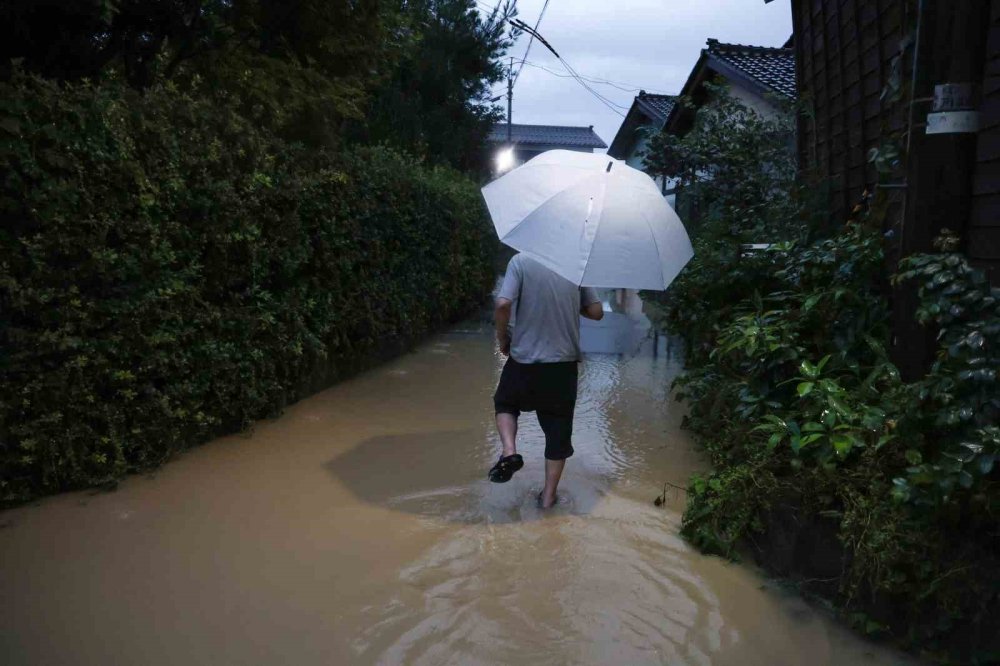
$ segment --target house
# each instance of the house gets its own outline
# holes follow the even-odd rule
[[[634,100],[607,152],[609,156],[625,161],[628,165],[644,171],[643,161],[650,136],[661,130],[676,101],[676,95],[651,94],[641,90]],[[661,176],[657,180],[665,194],[674,187],[674,183]],[[672,193],[667,195],[668,202],[673,206],[674,200]]]
[[[984,270],[993,286],[1000,286],[1000,0],[930,0],[908,3],[891,0],[790,0],[798,70],[798,89],[805,106],[798,122],[798,157],[800,169],[826,185],[831,222],[842,224],[866,191],[879,194],[884,215],[886,261],[891,271],[901,257],[933,250],[933,240],[945,227],[959,234],[970,263]],[[934,347],[932,336],[913,320],[917,294],[906,284],[889,291],[893,312],[893,357],[906,377],[920,377]]]
[[[635,168],[644,169],[644,157],[650,137],[660,130],[682,135],[691,129],[697,109],[712,103],[712,97],[705,83],[723,83],[731,95],[766,118],[791,113],[788,104],[796,98],[795,54],[788,44],[778,48],[723,43],[709,38],[679,95],[691,100],[691,105],[677,104],[678,96],[654,95],[641,91],[635,98],[608,151],[609,156],[624,160]],[[678,192],[677,181],[655,175],[669,204],[675,208],[682,203],[682,218],[689,221],[697,217],[696,203],[677,201]],[[631,290],[617,290],[607,296],[613,311],[633,312],[640,306],[637,294]]]
[[[781,47],[767,47],[725,43],[709,38],[680,93],[680,97],[686,98],[690,104],[673,104],[663,124],[663,131],[679,135],[687,133],[692,127],[698,110],[713,103],[713,96],[706,83],[723,84],[731,96],[766,118],[792,114],[791,103],[797,99],[795,50],[788,43]],[[675,182],[667,182],[664,193],[675,207],[681,209],[681,217],[692,222],[697,218],[697,203],[683,198],[677,199],[679,193]],[[790,145],[790,152],[795,149]]]
[[[788,103],[797,99],[795,50],[788,43],[780,48],[724,43],[708,38],[706,48],[702,50],[699,58],[681,91],[680,95],[691,99],[693,106],[675,105],[663,125],[667,132],[684,133],[689,129],[697,109],[711,102],[711,97],[704,83],[722,82],[730,94],[749,108],[767,118],[789,113]]]
[[[607,144],[594,132],[593,126],[585,127],[519,124],[510,124],[510,143],[513,148],[513,162],[503,165],[505,169],[515,167],[548,150],[559,149],[586,152],[607,148]],[[508,124],[499,122],[492,129],[487,139],[489,143],[497,148],[508,146]]]

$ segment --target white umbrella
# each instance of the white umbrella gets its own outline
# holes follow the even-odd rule
[[[606,155],[553,149],[541,154],[484,187],[482,191],[500,240],[573,282],[582,286],[662,290],[667,287],[693,255],[692,246],[682,223],[648,175]]]

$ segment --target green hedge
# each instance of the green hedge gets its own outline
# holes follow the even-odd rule
[[[456,172],[427,168],[387,149],[371,148],[339,154],[310,152],[281,142],[244,118],[242,100],[165,86],[140,94],[112,85],[60,85],[20,75],[0,86],[0,502],[9,503],[56,490],[113,482],[127,472],[156,465],[176,451],[221,434],[234,432],[350,372],[389,347],[399,348],[468,310],[489,292],[496,244],[476,186]]]

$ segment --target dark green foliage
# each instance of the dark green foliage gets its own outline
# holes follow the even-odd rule
[[[488,173],[488,160],[483,147],[491,126],[502,117],[498,107],[489,101],[492,86],[504,78],[506,71],[499,59],[511,44],[506,19],[517,16],[513,1],[499,2],[491,15],[480,17],[473,0],[410,0],[400,14],[401,23],[414,37],[401,46],[399,63],[388,79],[379,85],[365,114],[350,124],[354,138],[367,142],[384,142],[433,161],[471,172]]]
[[[679,395],[690,403],[688,423],[706,446],[717,471],[692,481],[683,532],[700,548],[731,556],[743,540],[757,541],[768,528],[767,519],[779,507],[793,507],[800,531],[828,525],[838,530],[845,563],[826,592],[866,630],[886,633],[935,651],[940,658],[970,659],[996,643],[990,629],[1000,616],[1000,489],[996,472],[998,455],[995,378],[1000,314],[983,278],[956,253],[908,259],[905,277],[922,280],[923,312],[941,328],[941,351],[931,373],[918,383],[904,384],[886,355],[886,305],[872,285],[882,263],[877,230],[853,224],[830,240],[773,252],[769,292],[738,302],[718,325],[715,347],[705,361],[694,361],[678,383]]]
[[[291,66],[284,73],[290,75],[295,67],[313,69],[327,79],[359,92],[372,77],[372,71],[392,41],[390,33],[396,23],[397,6],[371,0],[118,0],[8,0],[0,6],[0,66],[6,67],[10,58],[20,58],[28,71],[59,80],[96,79],[115,71],[132,87],[143,88],[158,80],[173,78],[182,63],[201,71],[213,68],[219,59],[234,54],[245,59],[257,54]]]
[[[735,465],[756,478],[780,479],[800,474],[804,465],[830,471],[868,447],[876,451],[893,440],[879,396],[898,381],[895,369],[887,362],[882,341],[886,335],[886,309],[868,284],[880,265],[879,234],[856,224],[836,238],[811,245],[786,244],[767,250],[769,292],[738,301],[728,313],[714,323],[718,328],[714,349],[703,362],[692,362],[687,373],[678,381],[679,397],[691,403],[688,425],[705,438],[714,461],[722,470]],[[725,539],[703,532],[697,510],[689,513],[685,526],[697,539],[718,541],[729,554],[746,531],[727,529]],[[774,497],[762,492],[751,492],[752,500],[747,502],[740,490],[740,505],[767,507]],[[765,487],[776,493],[779,485],[770,481]],[[695,506],[705,493],[695,490]]]
[[[913,256],[902,260],[897,280],[918,280],[921,305],[917,313],[918,322],[937,327],[940,349],[928,375],[913,386],[914,397],[922,409],[912,414],[913,427],[929,440],[929,444],[918,450],[908,451],[911,466],[906,475],[895,480],[897,492],[902,499],[935,506],[947,504],[954,494],[975,496],[990,514],[1000,509],[1000,496],[997,492],[995,468],[1000,467],[1000,384],[997,376],[1000,369],[1000,289],[991,289],[983,273],[970,267],[964,257],[955,251],[959,240],[952,235],[944,235],[937,243],[943,254]]]
[[[794,166],[789,139],[792,129],[791,117],[763,118],[731,96],[720,86],[708,85],[714,100],[698,109],[691,131],[681,136],[663,133],[652,136],[645,160],[648,171],[678,180],[677,208],[691,235],[695,256],[668,292],[651,292],[643,295],[647,303],[659,303],[668,327],[685,332],[690,354],[699,359],[710,353],[717,332],[716,323],[725,320],[732,306],[753,295],[754,290],[767,291],[769,286],[763,283],[774,261],[770,255],[745,256],[742,245],[786,242],[806,237],[809,227],[797,215],[799,194],[794,187]]]
[[[712,133],[727,133],[727,142],[703,135],[697,124],[691,135],[661,141],[660,165],[684,155],[721,161],[693,232],[697,255],[658,304],[661,323],[688,340],[687,373],[677,381],[678,397],[689,404],[688,424],[713,460],[714,472],[692,479],[682,532],[702,550],[732,556],[746,543],[780,574],[796,573],[808,588],[830,597],[856,627],[918,645],[939,660],[986,663],[1000,647],[1000,475],[1000,392],[996,383],[1000,364],[1000,297],[945,238],[941,253],[904,259],[897,280],[916,280],[922,301],[918,317],[939,332],[940,351],[928,376],[906,385],[886,355],[889,337],[881,231],[884,200],[865,201],[847,225],[817,239],[809,204],[788,181],[773,180],[772,202],[755,206],[752,216],[732,193],[742,191],[741,177],[759,183],[782,170],[765,167],[753,173],[753,140],[741,138],[742,129],[762,126],[741,116],[740,123],[711,122]],[[801,544],[821,533],[831,534],[833,557],[820,558]],[[769,249],[740,257],[739,242],[771,242]],[[776,133],[767,155],[777,155],[782,143]]]
[[[370,92],[388,78],[398,61],[398,54],[411,38],[400,29],[400,7],[374,1],[322,0],[80,0],[54,1],[16,0],[0,5],[0,81],[12,77],[18,68],[59,81],[123,82],[137,91],[170,81],[191,92],[206,87],[218,93],[227,92],[241,100],[240,114],[286,138],[308,145],[329,147],[337,145],[346,118],[362,118]]]
[[[489,101],[491,86],[504,76],[500,60],[513,37],[504,18],[517,15],[512,1],[481,17],[474,0],[41,0],[14,0],[0,4],[0,80],[7,80],[15,71],[12,58],[26,71],[61,81],[121,81],[138,91],[171,81],[186,91],[208,88],[240,98],[239,113],[290,141],[327,149],[345,144],[387,144],[432,163],[451,166],[478,175],[485,165],[485,139],[492,124],[500,117],[499,107]]]
[[[154,86],[141,94],[116,85],[56,84],[19,74],[0,87],[0,415],[0,500],[13,503],[42,492],[112,482],[126,472],[158,464],[173,452],[222,433],[233,432],[353,370],[388,344],[400,347],[468,310],[490,291],[495,244],[477,187],[453,171],[426,168],[388,149],[366,148],[336,155],[291,146],[242,115],[243,101],[229,94]]]
[[[789,110],[766,119],[729,94],[724,85],[704,84],[711,101],[698,108],[691,130],[681,135],[663,132],[651,136],[644,164],[650,173],[677,179],[679,208],[686,223],[700,229],[710,227],[733,238],[747,236],[742,242],[766,242],[777,234],[787,235],[786,227],[795,212],[791,191],[795,176],[793,116]],[[688,106],[692,102],[684,97],[677,103]]]

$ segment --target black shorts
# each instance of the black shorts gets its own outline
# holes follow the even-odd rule
[[[512,358],[508,358],[501,375],[494,397],[495,412],[513,414],[516,418],[522,412],[535,411],[546,439],[545,458],[552,460],[563,460],[573,455],[572,438],[573,415],[577,396],[578,362],[520,364]]]

